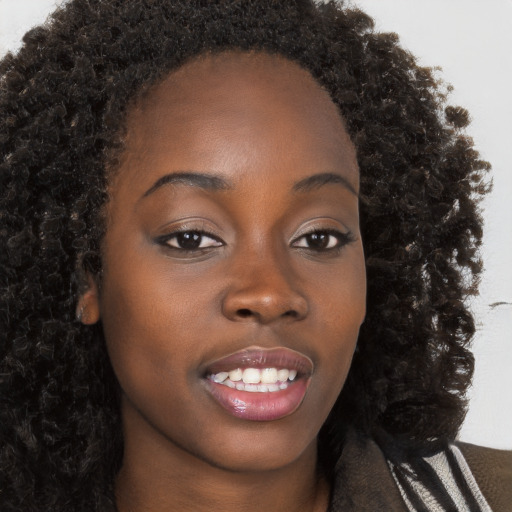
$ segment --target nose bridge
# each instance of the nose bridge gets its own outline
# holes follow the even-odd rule
[[[246,289],[252,289],[256,291],[261,290],[261,293],[284,295],[287,288],[293,288],[293,283],[292,270],[285,257],[281,255],[282,251],[278,251],[275,247],[264,247],[262,243],[259,247],[254,247],[253,251],[247,251],[241,257],[239,270],[241,282],[245,282]]]
[[[298,284],[289,260],[286,256],[286,249],[281,249],[277,244],[260,240],[256,243],[251,244],[238,252],[231,263],[230,274],[231,280],[229,289],[226,294],[223,306],[225,316],[232,320],[257,321],[263,323],[269,323],[281,318],[303,319],[306,315],[308,308],[306,298],[298,289]]]

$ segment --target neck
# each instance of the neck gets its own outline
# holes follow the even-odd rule
[[[317,472],[316,442],[307,448],[297,460],[281,468],[269,470],[250,471],[232,470],[214,466],[207,461],[201,459],[173,443],[150,426],[139,425],[143,428],[124,430],[125,448],[122,467],[116,480],[116,497],[118,512],[172,512],[176,511],[213,512],[231,510],[242,512],[294,512],[323,512],[327,510],[329,489],[326,481]]]

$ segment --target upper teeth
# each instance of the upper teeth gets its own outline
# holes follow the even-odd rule
[[[293,381],[297,375],[297,371],[293,369],[279,369],[270,367],[262,369],[254,368],[247,368],[243,370],[239,368],[226,373],[225,371],[214,374],[209,378],[217,383],[223,383],[227,381],[230,381],[234,383],[241,381],[245,384],[273,384],[280,382]]]

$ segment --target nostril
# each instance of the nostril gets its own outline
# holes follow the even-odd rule
[[[237,316],[240,318],[248,318],[254,316],[254,312],[250,309],[246,308],[242,308],[237,310]],[[288,310],[281,316],[285,317],[298,318],[299,316],[298,312],[294,310]]]

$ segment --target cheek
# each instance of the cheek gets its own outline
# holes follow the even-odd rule
[[[350,366],[357,341],[360,327],[364,319],[366,310],[366,282],[365,269],[362,248],[354,252],[353,258],[336,272],[317,275],[318,279],[316,288],[317,292],[311,296],[311,304],[313,309],[314,329],[320,336],[321,342],[317,344],[318,356],[318,371],[324,375],[323,386],[331,386],[336,398],[344,384]]]
[[[204,280],[198,279],[197,271],[193,266],[172,262],[151,245],[144,244],[142,249],[127,251],[117,250],[115,256],[106,255],[106,260],[115,261],[115,265],[110,265],[105,272],[101,302],[102,316],[105,327],[114,337],[118,338],[117,332],[128,331],[162,332],[162,336],[168,342],[173,332],[182,328],[186,331],[186,327],[197,314],[197,304],[206,302],[209,289]],[[137,341],[142,343],[144,338]]]
[[[308,285],[312,291],[310,295],[310,302],[313,317],[321,320],[326,331],[345,339],[350,338],[349,333],[357,333],[364,319],[366,310],[366,276],[362,246],[358,244],[346,255],[346,260],[334,268],[327,267],[319,269],[314,273],[315,283]]]
[[[156,380],[168,381],[174,379],[172,373],[177,367],[186,368],[194,354],[197,341],[193,337],[194,327],[199,319],[198,310],[207,317],[206,305],[208,301],[204,287],[185,272],[179,277],[169,272],[169,265],[165,258],[151,259],[150,255],[139,256],[132,252],[130,258],[118,257],[115,266],[106,269],[101,296],[101,312],[104,331],[108,349],[114,369],[123,389],[139,384],[141,392]]]

